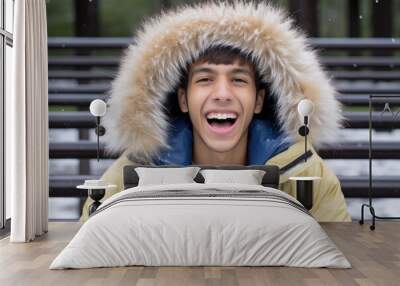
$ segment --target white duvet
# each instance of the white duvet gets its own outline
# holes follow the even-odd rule
[[[253,185],[223,184],[194,184],[184,184],[134,187],[108,198],[80,229],[71,241],[50,265],[50,269],[106,267],[135,265],[156,266],[245,266],[280,266],[350,268],[350,264],[312,216],[292,197],[276,189]],[[165,195],[170,192],[173,196]]]

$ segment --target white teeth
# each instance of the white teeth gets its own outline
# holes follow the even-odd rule
[[[229,119],[235,119],[237,118],[236,114],[232,113],[210,113],[207,115],[207,119],[222,119],[220,120]]]

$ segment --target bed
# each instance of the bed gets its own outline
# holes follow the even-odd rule
[[[136,265],[153,266],[276,266],[309,267],[350,268],[350,263],[307,210],[296,199],[277,189],[279,181],[279,169],[275,166],[224,167],[210,166],[200,166],[200,168],[239,170],[244,168],[264,170],[260,185],[253,184],[205,182],[199,171],[192,182],[163,184],[140,185],[137,171],[141,166],[127,166],[124,170],[125,190],[105,200],[51,264],[49,269],[112,267]]]

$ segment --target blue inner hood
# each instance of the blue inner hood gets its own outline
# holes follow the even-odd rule
[[[261,165],[277,154],[285,150],[291,145],[290,140],[284,140],[288,138],[273,125],[271,121],[264,119],[253,119],[249,127],[248,142],[247,165]],[[193,145],[192,126],[190,120],[186,115],[173,121],[168,136],[168,144],[171,148],[161,151],[158,157],[153,159],[153,162],[157,165],[192,165],[192,149]]]

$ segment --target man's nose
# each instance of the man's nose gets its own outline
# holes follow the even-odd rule
[[[219,78],[215,83],[212,96],[213,100],[220,101],[231,101],[232,99],[232,91],[231,89],[229,80],[224,78]]]

